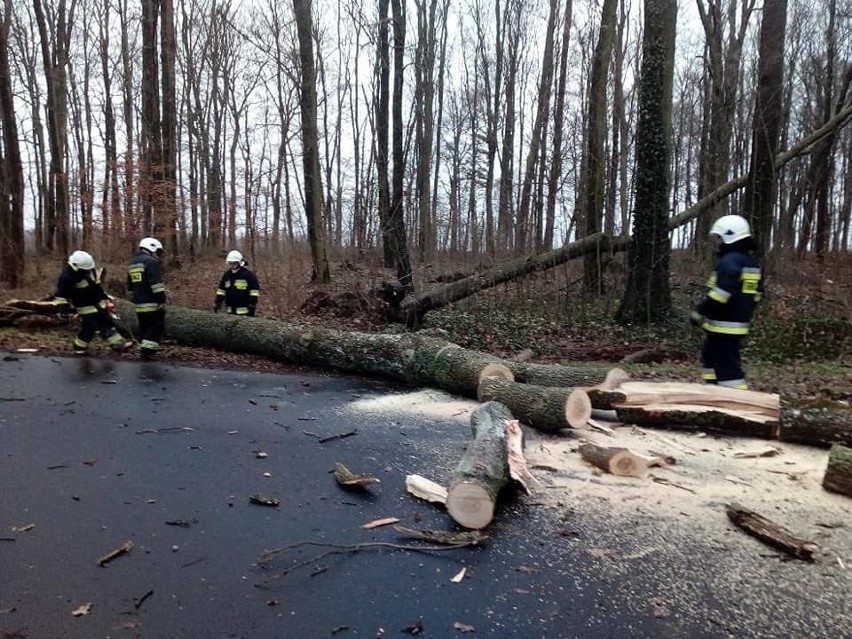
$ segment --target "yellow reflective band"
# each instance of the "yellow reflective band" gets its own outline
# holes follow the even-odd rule
[[[78,315],[86,315],[93,314],[98,312],[97,308],[93,306],[86,306],[84,307],[80,307],[76,310]]]
[[[250,296],[253,297],[259,297],[259,290],[251,290],[250,292]]]
[[[75,288],[87,288],[89,285],[89,281],[86,279],[79,281],[75,284]]]
[[[81,348],[87,348],[89,344],[89,342],[84,341],[78,338],[74,338],[74,345]]]
[[[152,292],[157,293],[164,292],[165,290],[165,285],[162,283],[158,283],[156,284],[152,284],[151,287]]]
[[[219,296],[223,296],[225,295],[225,291],[223,289],[219,288],[218,290],[217,288],[216,295]]]
[[[730,293],[717,287],[708,292],[708,297],[716,301],[724,304],[728,302],[731,296]]]

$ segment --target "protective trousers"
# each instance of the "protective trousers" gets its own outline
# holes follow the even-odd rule
[[[741,364],[740,348],[742,336],[719,333],[705,330],[705,337],[702,352],[702,376],[705,382],[719,385],[743,389],[747,388],[744,371]]]
[[[165,309],[158,309],[153,311],[137,312],[137,316],[139,331],[140,352],[144,358],[151,358],[155,356],[160,347],[160,341],[164,333],[165,323]]]
[[[99,332],[112,348],[117,349],[119,345],[124,345],[124,338],[118,333],[113,320],[107,312],[98,310],[98,312],[85,314],[79,316],[80,322],[80,327],[74,342],[74,350],[78,352],[85,352],[95,335]]]

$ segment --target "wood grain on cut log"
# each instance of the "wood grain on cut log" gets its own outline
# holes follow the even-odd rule
[[[615,406],[617,418],[622,422],[645,426],[668,428],[690,431],[713,431],[734,435],[772,439],[777,437],[778,421],[759,412],[736,411],[725,408],[686,404],[651,404],[643,406],[633,406],[619,405]]]
[[[455,521],[466,528],[477,529],[485,528],[492,520],[498,493],[510,480],[507,441],[507,424],[514,419],[508,408],[500,402],[489,401],[476,408],[471,415],[473,437],[453,474],[448,490],[446,509]]]
[[[528,426],[544,432],[555,432],[562,429],[583,427],[591,416],[591,405],[585,391],[581,389],[546,387],[520,383],[494,377],[487,377],[481,381],[478,391],[478,401],[498,401],[506,405],[515,417]]]
[[[823,447],[829,447],[837,443],[852,448],[852,411],[847,407],[836,405],[821,407],[795,407],[784,405],[781,409],[779,439],[783,441]]]
[[[605,446],[590,442],[580,444],[578,451],[583,459],[602,470],[617,476],[644,477],[651,466],[657,466],[666,463],[661,458],[657,457],[642,455],[623,447]]]
[[[777,419],[779,414],[780,400],[779,395],[753,391],[736,389],[716,385],[676,382],[658,382],[626,381],[611,389],[603,388],[588,389],[593,408],[607,410],[619,405],[678,404],[686,404],[717,407],[735,411],[758,412]]]
[[[835,444],[831,449],[822,485],[826,490],[848,496],[852,498],[852,448],[843,445]]]
[[[798,538],[785,528],[773,522],[761,515],[737,503],[728,504],[726,509],[728,518],[741,529],[763,542],[795,558],[812,562],[814,553],[819,550],[819,546],[815,542]]]

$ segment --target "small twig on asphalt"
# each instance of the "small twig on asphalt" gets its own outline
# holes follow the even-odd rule
[[[303,567],[316,564],[323,559],[330,556],[341,554],[356,553],[364,549],[386,548],[398,550],[426,552],[452,550],[468,546],[477,546],[479,541],[470,541],[448,545],[432,545],[400,544],[388,542],[365,542],[353,544],[338,544],[310,541],[301,541],[264,552],[256,563],[261,566],[270,562],[279,555],[306,546],[315,546],[329,549],[309,559],[299,562],[256,583],[254,587],[261,587]]]
[[[134,605],[134,607],[138,610],[146,600],[147,599],[154,594],[154,590],[148,590]]]
[[[352,436],[358,433],[356,429],[349,432],[333,435],[325,437],[318,439],[318,443],[325,443],[329,441],[341,439]]]

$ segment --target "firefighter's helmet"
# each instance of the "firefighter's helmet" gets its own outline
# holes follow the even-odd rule
[[[139,244],[140,248],[145,250],[152,254],[152,255],[163,251],[162,243],[158,240],[152,237],[146,237],[141,240]]]
[[[725,215],[717,220],[710,229],[710,234],[719,236],[724,244],[730,244],[746,238],[751,237],[750,227],[748,221],[740,215]]]
[[[70,255],[68,262],[71,265],[76,268],[86,270],[91,270],[95,268],[95,262],[91,254],[85,251],[77,250]]]
[[[233,250],[228,253],[225,261],[229,264],[237,263],[241,266],[244,265],[244,258],[241,252],[237,250]]]

